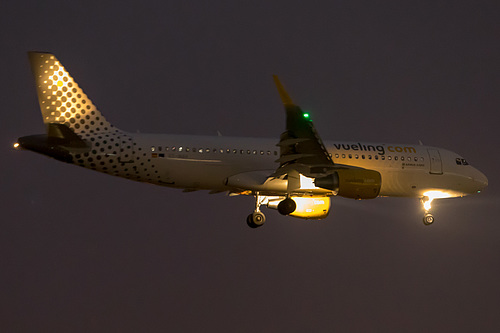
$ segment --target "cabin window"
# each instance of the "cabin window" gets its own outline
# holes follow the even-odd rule
[[[260,155],[264,155],[264,151],[260,151]]]
[[[372,158],[372,156],[370,155],[368,155],[368,159],[371,160]]]
[[[198,149],[198,153],[203,153],[203,148],[199,148],[201,149]]]
[[[394,159],[396,162],[398,160],[398,156],[395,156]]]
[[[347,156],[344,154],[342,154],[342,158],[345,158]]]
[[[162,147],[160,146],[158,146],[158,151],[161,151],[162,149]]]
[[[154,152],[156,151],[156,147],[155,146],[151,146],[151,151]]]
[[[335,155],[335,158],[339,158],[339,154],[337,152]]]
[[[271,155],[271,152],[269,151],[267,151],[267,155]]]
[[[254,149],[252,153],[255,155],[257,154],[257,151],[255,150]]]
[[[244,154],[244,150],[242,148],[240,151],[240,154]]]
[[[183,147],[182,146],[178,148],[178,151],[181,152],[183,151]]]
[[[415,156],[414,161],[417,162],[418,160],[417,156],[416,158]]]
[[[349,159],[352,159],[352,154],[347,155],[349,156]]]
[[[190,148],[186,148],[186,152],[190,152]]]
[[[378,155],[376,155],[374,156],[375,160],[378,160],[379,159]]]
[[[361,155],[362,159],[365,159],[365,155],[363,155],[365,154]]]
[[[176,151],[176,147],[174,147],[176,146],[172,147],[172,151]]]
[[[358,159],[359,157],[359,155],[357,153],[355,156],[355,159]]]
[[[392,160],[392,156],[388,156],[387,158],[388,160]]]

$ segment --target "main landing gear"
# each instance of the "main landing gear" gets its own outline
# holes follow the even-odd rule
[[[422,199],[421,197],[421,202],[423,205],[425,212],[425,216],[424,214],[423,221],[424,225],[429,225],[433,224],[435,219],[434,219],[433,215],[429,212],[431,208],[431,205],[432,199],[426,196],[425,195]]]
[[[264,224],[265,220],[265,216],[262,212],[258,211],[256,211],[247,216],[247,225],[251,228],[256,228],[260,227]]]
[[[247,223],[250,228],[256,228],[260,227],[264,224],[266,219],[264,214],[260,211],[260,206],[264,203],[265,197],[260,196],[257,192],[255,197],[256,199],[255,209],[254,212],[247,217]]]
[[[293,199],[289,198],[287,198],[283,200],[278,204],[278,210],[280,214],[284,215],[288,215],[294,212],[296,208],[296,203]]]
[[[256,199],[254,212],[247,217],[247,223],[249,227],[253,228],[257,228],[262,226],[265,222],[265,216],[260,210],[260,206],[265,205],[269,208],[276,209],[283,215],[290,215],[296,210],[297,206],[296,202],[290,198],[281,199],[283,198],[278,196],[270,198],[266,196],[262,196],[257,192],[255,195],[255,199]]]

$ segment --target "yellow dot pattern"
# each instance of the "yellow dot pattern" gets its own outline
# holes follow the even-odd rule
[[[147,150],[136,145],[131,135],[114,127],[106,120],[64,67],[52,53],[29,52],[29,57],[33,74],[35,78],[40,107],[44,123],[60,123],[65,125],[86,142],[90,148],[87,152],[77,152],[69,151],[73,159],[72,163],[87,168],[113,175],[138,181],[161,184],[161,177],[157,167],[148,154]]]
[[[113,131],[115,130],[109,122],[105,119],[92,102],[69,74],[68,72],[53,54],[36,52],[30,52],[29,55],[31,66],[35,79],[40,107],[42,114],[44,123],[61,123],[66,125],[77,134],[86,133],[96,133]]]

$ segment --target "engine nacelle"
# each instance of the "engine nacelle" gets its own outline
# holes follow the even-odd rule
[[[381,176],[379,172],[373,170],[361,169],[340,169],[329,176],[315,179],[315,185],[318,187],[329,189],[337,192],[337,195],[344,197],[356,199],[372,199],[377,197],[380,192],[381,186]]]
[[[296,205],[295,211],[288,215],[291,216],[306,219],[317,219],[317,220],[325,218],[328,214],[330,209],[330,198],[322,196],[306,196],[302,197],[290,197],[295,201]],[[270,199],[267,204],[267,207],[273,209],[278,209],[278,204],[285,198],[281,197],[282,198]]]

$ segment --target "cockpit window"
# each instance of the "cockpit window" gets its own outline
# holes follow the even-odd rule
[[[461,158],[456,158],[456,164],[459,165],[469,165],[468,163],[465,159]]]

